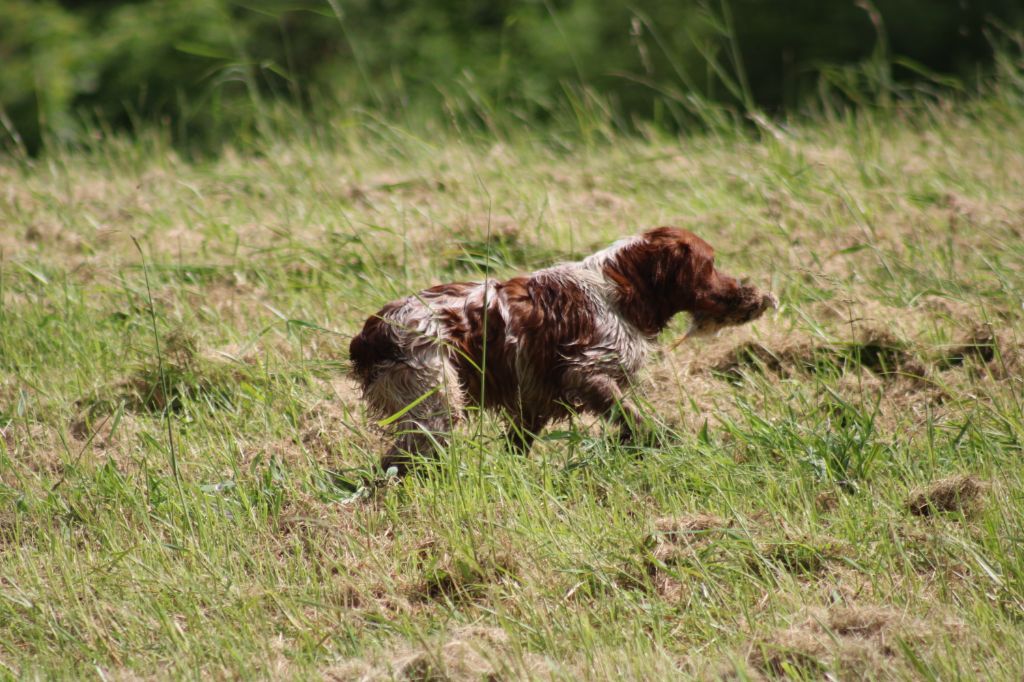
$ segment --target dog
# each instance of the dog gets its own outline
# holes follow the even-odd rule
[[[351,369],[374,416],[390,419],[395,443],[380,462],[385,472],[393,466],[403,476],[418,457],[425,457],[446,446],[453,427],[465,418],[468,406],[502,410],[508,422],[507,439],[513,450],[525,454],[547,423],[577,411],[605,416],[619,427],[621,442],[631,442],[640,419],[636,408],[625,395],[651,351],[656,338],[674,316],[685,311],[693,317],[686,338],[712,334],[725,327],[748,323],[779,304],[774,295],[745,285],[715,268],[713,247],[686,229],[659,227],[618,242],[578,262],[565,263],[504,281],[445,283],[389,303],[372,316],[350,343]]]

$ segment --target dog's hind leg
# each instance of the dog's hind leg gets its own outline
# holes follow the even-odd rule
[[[464,418],[464,399],[455,366],[439,352],[425,357],[416,366],[403,362],[396,363],[380,374],[367,390],[367,397],[384,420],[394,419],[388,428],[395,438],[394,444],[382,458],[380,464],[385,472],[394,466],[399,476],[404,475],[414,464],[416,459],[432,457],[448,446],[453,427]]]

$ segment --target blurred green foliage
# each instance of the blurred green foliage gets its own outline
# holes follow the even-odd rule
[[[795,109],[824,77],[848,98],[856,101],[859,79],[867,72],[847,69],[850,64],[876,64],[875,79],[926,86],[970,81],[991,62],[992,37],[1021,27],[1024,8],[1019,0],[753,0],[656,0],[417,0],[132,0],[0,0],[0,119],[5,140],[34,151],[45,136],[73,140],[91,130],[161,124],[182,144],[200,150],[259,127],[268,102],[285,101],[308,110],[327,102],[348,109],[358,106],[408,118],[456,114],[484,119],[496,114],[540,122],[553,112],[597,92],[627,128],[639,120],[683,126],[696,106],[719,103],[776,110]]]

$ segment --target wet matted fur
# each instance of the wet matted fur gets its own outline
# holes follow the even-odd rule
[[[623,394],[641,368],[658,333],[681,311],[693,315],[689,335],[700,335],[753,320],[778,303],[773,295],[739,283],[715,268],[712,246],[687,230],[663,226],[621,241],[580,261],[561,264],[509,280],[442,284],[389,303],[369,319],[350,345],[352,368],[374,415],[382,418],[401,413],[392,426],[397,441],[381,462],[384,468],[395,466],[403,474],[415,455],[427,455],[447,443],[448,434],[470,405],[501,410],[510,422],[508,437],[514,448],[524,453],[546,424],[575,410],[610,416],[620,425],[623,440],[631,439],[638,414]]]

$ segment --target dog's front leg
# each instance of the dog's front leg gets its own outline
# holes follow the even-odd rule
[[[621,443],[632,443],[642,422],[639,411],[624,395],[618,384],[612,377],[602,374],[588,374],[578,373],[571,377],[573,391],[579,398],[584,408],[588,411],[606,417],[620,428],[619,438]]]
[[[534,414],[522,414],[509,417],[509,424],[505,434],[506,439],[512,451],[516,454],[524,456],[528,454],[535,439],[547,424],[548,420],[546,416]]]

